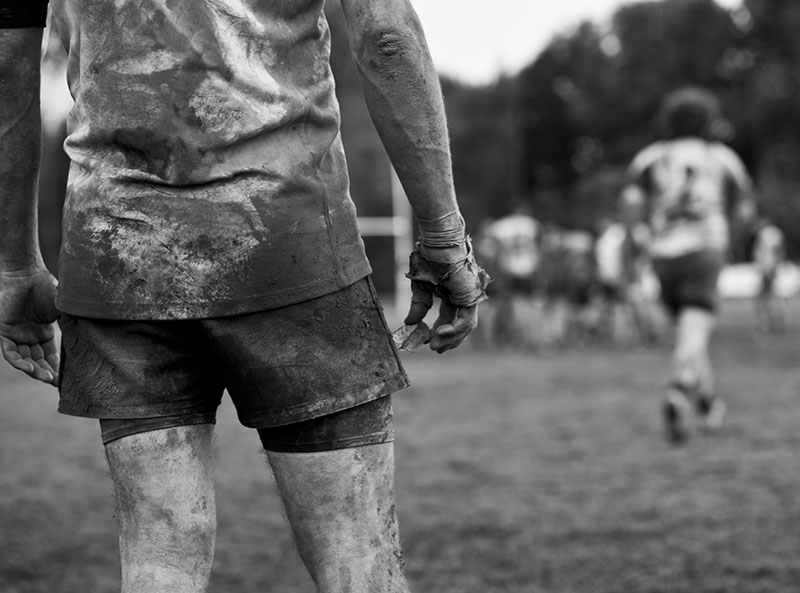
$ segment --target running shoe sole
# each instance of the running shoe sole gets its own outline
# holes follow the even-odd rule
[[[690,432],[690,427],[691,405],[685,395],[680,390],[673,388],[669,388],[665,396],[663,406],[663,416],[666,440],[670,443],[676,445],[680,445],[686,443],[689,438]]]
[[[705,416],[704,422],[705,428],[712,431],[719,430],[723,425],[727,412],[727,406],[725,402],[718,398],[712,400],[708,413]]]

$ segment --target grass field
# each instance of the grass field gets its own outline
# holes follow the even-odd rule
[[[657,394],[666,374],[667,347],[626,351],[574,350],[546,359],[518,352],[484,351],[468,346],[442,357],[426,352],[403,355],[415,386],[395,398],[398,506],[409,578],[416,593],[796,593],[800,588],[800,428],[799,326],[769,340],[754,339],[749,301],[728,301],[713,352],[720,388],[731,404],[729,420],[722,434],[697,437],[681,449],[670,448],[662,439]],[[115,524],[108,495],[110,488],[95,422],[57,416],[55,391],[28,381],[3,365],[0,373],[0,509],[0,592],[5,593],[113,593],[118,586]],[[314,590],[299,561],[254,433],[238,426],[228,401],[219,418],[217,445],[219,537],[211,589],[212,593],[309,592]],[[800,320],[800,303],[793,302],[794,318]]]

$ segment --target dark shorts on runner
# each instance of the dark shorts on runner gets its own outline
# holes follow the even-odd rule
[[[169,321],[126,321],[93,319],[63,314],[59,322],[62,330],[62,360],[59,411],[66,414],[100,419],[104,443],[132,434],[177,426],[214,423],[224,389],[229,393],[242,425],[257,429],[266,448],[275,451],[319,451],[391,441],[393,437],[390,394],[409,385],[370,279],[365,278],[335,293],[279,309],[223,318]]]
[[[625,292],[621,283],[616,283],[604,281],[600,281],[597,285],[599,294],[603,300],[608,303],[619,303],[625,301]]]
[[[764,270],[761,272],[760,293],[761,296],[770,296],[774,293],[777,274],[777,269],[773,268],[774,269]]]
[[[660,299],[673,317],[686,307],[695,307],[707,310],[712,313],[717,311],[719,303],[717,284],[724,262],[722,253],[715,250],[706,250],[691,253],[673,258],[653,258],[653,268],[660,284]]]

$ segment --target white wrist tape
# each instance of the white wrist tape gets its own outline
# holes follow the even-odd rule
[[[463,245],[466,237],[466,227],[465,222],[459,210],[458,209],[434,219],[418,219],[419,231],[419,240],[422,245],[429,248],[447,248]]]

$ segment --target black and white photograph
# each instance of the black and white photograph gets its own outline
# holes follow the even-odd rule
[[[0,0],[0,406],[0,593],[798,593],[800,589],[800,158],[800,2],[794,0],[305,0]]]

